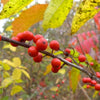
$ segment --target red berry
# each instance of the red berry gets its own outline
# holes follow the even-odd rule
[[[100,72],[96,72],[96,75],[99,79],[100,77]]]
[[[71,58],[66,58],[65,60],[69,61],[67,62],[72,62]]]
[[[24,39],[30,41],[34,38],[32,37],[34,37],[32,32],[28,31],[24,31],[23,33],[24,35]]]
[[[88,83],[91,82],[91,78],[86,78]]]
[[[91,86],[92,85],[87,85],[87,88],[90,88]]]
[[[60,83],[64,84],[64,81],[63,81]]]
[[[59,42],[55,40],[52,40],[49,45],[51,49],[58,51],[60,46],[59,47]]]
[[[34,57],[38,55],[38,51],[37,51],[36,47],[32,46],[28,48],[28,54],[32,57]]]
[[[95,80],[91,80],[91,84],[94,85],[97,83]]]
[[[22,33],[18,33],[17,36],[20,40],[20,41],[23,40],[24,34]]]
[[[56,96],[58,96],[58,93],[56,93]]]
[[[43,38],[43,36],[39,34],[38,34],[33,37],[33,41],[36,43],[38,39]]]
[[[41,38],[37,40],[36,45],[37,50],[40,51],[46,50],[46,49],[48,45],[48,43],[46,39],[42,38]]]
[[[52,72],[57,73],[59,71],[60,67],[56,68],[53,68],[52,66],[52,70],[51,68]]]
[[[60,84],[58,84],[57,87],[60,87]]]
[[[96,84],[95,86],[95,90],[100,90],[100,84]]]
[[[47,99],[47,96],[44,96],[44,99]]]
[[[58,89],[55,91],[58,92]]]
[[[92,62],[90,62],[90,65],[93,66],[95,64]]]
[[[46,81],[42,81],[39,83],[41,87],[46,87],[47,86],[45,82]]]
[[[21,40],[17,37],[12,37],[12,40],[19,41]],[[17,47],[19,45],[12,43],[11,44],[12,46]]]
[[[55,98],[55,95],[52,95],[52,98]]]
[[[42,54],[41,53],[37,53],[39,54],[35,57],[33,57],[33,60],[36,62],[41,62],[42,60]]]
[[[40,92],[40,95],[43,95],[43,92]]]
[[[87,58],[83,55],[79,55],[78,59],[79,59],[80,62],[84,62],[86,59]]]
[[[67,57],[68,54],[70,54],[70,49],[66,48],[64,51],[64,53]]]
[[[51,65],[55,68],[59,67],[61,65],[61,61],[57,58],[55,58],[51,61]]]
[[[2,40],[2,36],[0,34],[0,42]]]
[[[79,66],[84,67],[82,64],[79,64]]]
[[[83,83],[87,83],[87,78],[83,77],[85,78],[82,79]]]

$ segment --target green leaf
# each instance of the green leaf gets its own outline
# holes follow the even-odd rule
[[[16,14],[17,13],[23,8],[27,6],[27,5],[33,1],[34,0],[9,0],[9,2],[8,2],[4,5],[3,9],[0,14],[0,19],[6,18],[11,16],[12,15]]]
[[[51,0],[49,5],[48,6],[48,7],[44,15],[44,18],[42,26],[43,26],[44,30],[47,30],[49,28],[56,28],[62,25],[65,20],[66,20],[66,16],[67,16],[72,6],[73,2],[73,0]]]
[[[100,11],[100,7],[99,9],[95,9],[95,7],[100,5],[99,2],[100,4],[100,0],[93,0],[95,1],[91,0],[83,0],[78,9],[73,19],[72,24],[71,30],[71,34],[75,34],[79,29],[83,24],[84,26],[84,23],[88,21],[90,19],[97,13]]]
[[[1,84],[1,87],[4,88],[9,86],[13,81],[12,77],[11,77],[4,79]]]
[[[25,76],[30,79],[30,77],[29,73],[22,69],[21,68],[22,74],[23,72]]]
[[[11,93],[12,96],[19,92],[23,91],[23,88],[20,86],[16,85],[12,88]]]
[[[2,65],[5,71],[6,70],[10,70],[10,66],[8,64],[2,63]]]
[[[57,51],[59,52],[54,53],[54,55],[59,55],[64,53],[61,51]]]
[[[16,68],[16,70],[15,68],[12,74],[12,78],[15,80],[17,80],[21,79],[21,73],[22,75],[21,69]]]
[[[69,73],[70,86],[72,88],[73,92],[75,92],[79,81],[80,79],[80,71],[78,69],[74,68],[72,68],[72,69]]]

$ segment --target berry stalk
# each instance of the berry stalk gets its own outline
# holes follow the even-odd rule
[[[79,70],[83,72],[89,76],[90,78],[95,80],[100,83],[100,79],[98,78],[94,75],[90,73],[86,70],[80,66],[78,65],[76,65],[64,59],[53,54],[46,51],[39,51],[42,53],[53,58],[57,58],[63,62],[63,63],[71,66],[78,69]],[[22,46],[26,48],[28,48],[32,46],[25,43],[13,40],[3,36],[1,36],[1,40],[4,41],[16,44],[20,46]]]

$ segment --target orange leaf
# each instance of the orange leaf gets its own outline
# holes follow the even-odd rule
[[[36,5],[35,5],[28,9],[22,12],[20,16],[17,18],[16,18],[12,24],[13,28],[12,27],[13,31],[13,34],[11,35],[15,36],[20,32],[22,32],[28,30],[28,28],[32,26],[34,24],[42,20],[43,18],[44,13],[48,5],[49,4],[38,4]]]
[[[1,0],[1,4],[2,2],[4,6],[9,0]]]

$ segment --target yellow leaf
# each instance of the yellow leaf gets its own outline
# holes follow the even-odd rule
[[[1,4],[2,2],[4,6],[9,0],[1,0]]]
[[[28,28],[32,26],[34,24],[42,20],[43,18],[44,13],[46,8],[47,8],[48,5],[46,4],[38,4],[36,5],[35,5],[28,9],[22,12],[18,18],[15,18],[14,22],[12,23],[13,29],[12,27],[13,31],[13,34],[11,35],[15,36],[20,32],[22,32],[28,30]]]
[[[55,91],[59,88],[55,86],[53,87],[51,87],[50,89],[51,91]]]
[[[7,44],[3,46],[3,49],[9,48],[11,51],[15,52],[16,51],[16,47],[14,47],[10,44]]]
[[[10,66],[8,64],[4,63],[1,61],[0,60],[0,65],[2,65],[2,68],[5,70],[10,70]]]
[[[4,5],[3,9],[0,14],[0,19],[6,18],[11,16],[12,15],[16,14],[17,13],[21,10],[23,10],[21,9],[27,6],[27,5],[33,1],[34,0],[9,0],[9,2],[8,2]]]
[[[30,79],[30,77],[29,73],[22,69],[21,68],[22,74],[23,72],[25,76]]]
[[[52,67],[50,63],[46,68],[46,72],[45,70],[44,75],[46,75],[51,72],[51,69]]]
[[[2,88],[7,87],[13,82],[13,81],[12,77],[10,77],[5,79],[4,79],[1,84],[1,86]]]
[[[6,30],[7,31],[11,31],[12,29],[12,25],[11,25],[7,27]]]
[[[47,8],[44,15],[43,25],[42,25],[45,31],[46,30],[49,28],[56,28],[62,25],[65,20],[66,20],[66,16],[67,16],[71,8],[72,8],[73,0],[51,0],[50,3]]]
[[[7,59],[4,59],[3,62],[13,67],[15,67],[15,64]]]
[[[94,98],[98,95],[99,91],[95,91],[93,95],[93,99]]]
[[[6,71],[4,72],[3,73],[3,77],[6,78],[10,76],[10,74]]]
[[[12,74],[12,78],[15,80],[21,79],[21,73],[22,75],[21,70],[22,69],[15,68],[17,69],[14,69]]]
[[[19,92],[23,91],[23,88],[20,86],[16,85],[12,88],[11,93],[12,96]]]
[[[95,9],[96,6],[99,6],[100,0],[94,0],[94,3],[93,0],[83,0],[78,9],[74,17],[72,22],[71,33],[74,34],[78,31],[80,27],[84,25],[84,23],[88,21],[90,19],[97,13],[100,11],[100,7],[99,9]]]
[[[15,57],[13,58],[13,62],[17,68],[18,67],[21,65],[21,61],[19,57]]]
[[[59,73],[63,74],[61,75],[65,74],[66,70],[65,72],[65,69],[61,69],[57,72]]]

